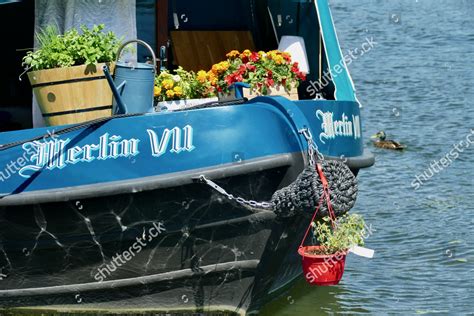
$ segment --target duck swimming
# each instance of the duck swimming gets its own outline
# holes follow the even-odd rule
[[[407,147],[403,145],[396,141],[392,140],[388,140],[386,139],[386,135],[384,131],[379,131],[379,132],[371,137],[372,138],[377,138],[379,139],[373,142],[373,143],[375,147],[383,148],[387,149],[402,150],[406,148]]]

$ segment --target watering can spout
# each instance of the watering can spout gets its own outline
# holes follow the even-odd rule
[[[127,109],[121,97],[117,87],[115,86],[114,82],[107,65],[103,65],[103,71],[109,85],[112,91],[114,97],[117,104],[117,108],[115,109],[114,114],[123,114],[127,113]],[[124,82],[119,86],[124,86],[122,85],[126,83]]]

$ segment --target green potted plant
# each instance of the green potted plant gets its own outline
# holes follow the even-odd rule
[[[361,215],[355,214],[346,214],[334,221],[329,217],[325,217],[317,221],[312,221],[311,226],[314,238],[319,241],[319,245],[313,246],[300,246],[298,252],[303,258],[303,267],[304,275],[308,283],[315,285],[334,285],[338,284],[342,277],[344,271],[345,259],[349,249],[355,246],[364,246],[365,223]]]
[[[77,123],[101,117],[112,115],[112,96],[111,91],[105,79],[102,70],[103,63],[111,63],[115,61],[117,50],[121,42],[113,32],[104,32],[104,24],[88,28],[82,25],[80,33],[77,29],[72,29],[61,35],[55,27],[49,26],[35,35],[40,46],[37,50],[28,52],[23,59],[23,65],[29,70],[28,76],[35,95],[44,117],[48,125],[55,125]]]

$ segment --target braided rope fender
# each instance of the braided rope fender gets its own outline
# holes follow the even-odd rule
[[[323,195],[323,186],[315,166],[307,166],[292,184],[275,192],[272,197],[271,201],[274,206],[273,210],[279,217],[290,217],[302,213],[310,214],[313,213]],[[330,200],[336,216],[337,217],[349,211],[354,205],[356,201],[358,189],[356,178],[349,168],[343,162],[323,160],[319,162],[327,179],[330,195]],[[325,200],[321,206],[318,217],[323,217],[328,215],[328,208]]]

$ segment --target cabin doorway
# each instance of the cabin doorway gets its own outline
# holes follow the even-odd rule
[[[34,17],[34,1],[23,1],[17,2],[7,1],[0,5],[0,28],[2,31],[2,49],[0,49],[0,61],[1,65],[0,80],[0,131],[6,131],[32,127],[31,111],[32,93],[30,85],[26,76],[20,81],[19,76],[23,71],[22,64],[22,58],[28,50],[33,49]]]

